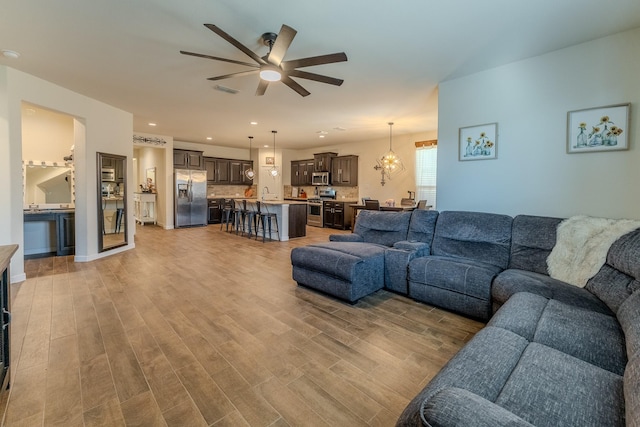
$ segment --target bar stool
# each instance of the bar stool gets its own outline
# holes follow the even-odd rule
[[[240,206],[236,206],[234,210],[234,222],[236,235],[240,234],[241,235],[245,234],[245,220],[247,216],[247,201],[242,199]]]
[[[246,223],[245,230],[247,237],[251,238],[255,229],[257,238],[257,232],[260,210],[260,201],[254,202],[247,202],[247,208],[245,214],[245,219]]]
[[[224,199],[222,213],[221,227],[220,229],[221,231],[226,224],[226,231],[229,232],[229,225],[231,225],[233,231],[235,216],[234,212],[235,204],[233,199]]]
[[[258,226],[262,228],[262,240],[264,244],[266,237],[267,226],[268,227],[269,239],[272,240],[272,224],[275,225],[275,231],[278,237],[278,242],[280,239],[279,232],[279,228],[276,213],[270,213],[266,204],[264,206],[264,211],[259,212],[260,221]],[[258,228],[256,231],[256,239],[258,238],[259,230]]]

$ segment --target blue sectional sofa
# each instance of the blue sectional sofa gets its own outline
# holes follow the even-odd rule
[[[583,289],[552,278],[547,273],[546,260],[556,243],[556,229],[563,219],[523,215],[513,217],[488,213],[418,211],[408,214],[363,211],[359,217],[353,235],[333,235],[330,242],[292,249],[293,276],[298,283],[353,302],[369,293],[383,288],[472,317],[488,321],[487,326],[462,348],[408,405],[396,423],[400,426],[640,426],[640,228],[624,235],[609,247],[605,263]],[[360,276],[371,263],[377,265],[362,281]],[[336,288],[356,288],[358,292],[338,294]]]

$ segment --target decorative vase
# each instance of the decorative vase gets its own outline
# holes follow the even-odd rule
[[[579,148],[586,147],[587,145],[587,137],[584,131],[584,128],[580,128],[580,132],[578,136],[577,137],[577,145],[575,145]]]

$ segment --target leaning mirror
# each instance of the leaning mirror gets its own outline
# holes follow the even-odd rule
[[[98,211],[98,250],[101,252],[123,246],[127,244],[127,229],[126,164],[127,160],[126,156],[102,153],[97,153]]]

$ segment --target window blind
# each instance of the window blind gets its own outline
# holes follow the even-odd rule
[[[433,206],[433,209],[436,209],[436,187],[437,165],[437,145],[434,145],[426,147],[420,147],[416,149],[416,200],[427,200],[427,204]]]

